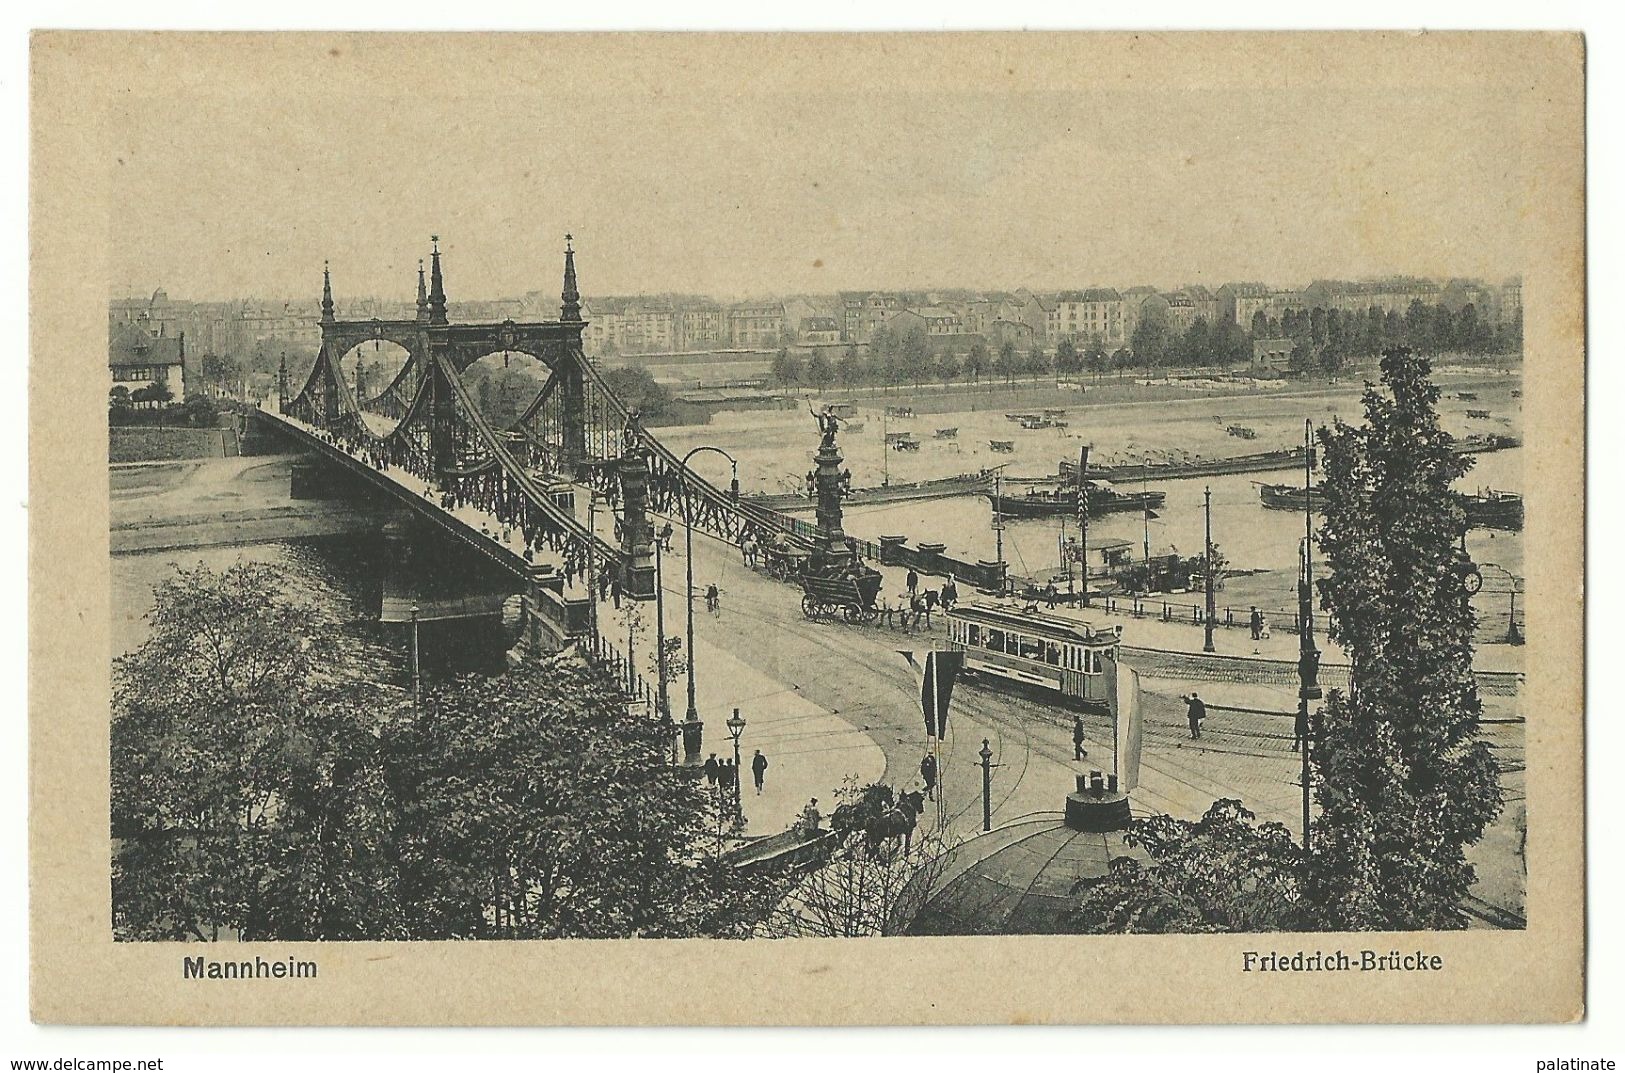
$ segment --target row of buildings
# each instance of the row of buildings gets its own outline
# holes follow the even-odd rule
[[[1180,333],[1200,319],[1212,324],[1228,321],[1250,331],[1258,314],[1277,321],[1288,311],[1322,309],[1364,313],[1373,308],[1403,314],[1414,300],[1458,311],[1469,303],[1490,323],[1506,323],[1521,311],[1521,282],[1516,278],[1493,284],[1459,277],[1442,283],[1415,277],[1391,277],[1371,280],[1317,280],[1302,288],[1281,288],[1253,282],[1233,282],[1214,289],[1196,284],[1168,291],[1145,286],[1122,289],[1099,287],[1055,292],[855,291],[731,305],[680,296],[587,299],[582,313],[589,322],[587,346],[590,353],[646,353],[716,349],[770,349],[788,345],[869,343],[882,329],[899,336],[917,330],[938,345],[968,344],[977,338],[995,347],[1005,344],[1053,346],[1063,341],[1114,348],[1129,345],[1140,322],[1156,317]]]
[[[1432,280],[1403,276],[1357,281],[1321,279],[1297,290],[1236,281],[1214,289],[1195,284],[1171,290],[1095,287],[1055,292],[855,291],[732,304],[686,295],[586,298],[582,304],[587,352],[595,356],[731,349],[770,350],[789,345],[864,344],[884,331],[900,338],[918,330],[936,347],[961,348],[980,340],[996,350],[1008,342],[1018,347],[1099,344],[1111,349],[1130,345],[1139,324],[1153,317],[1180,333],[1200,319],[1212,324],[1228,321],[1250,331],[1259,315],[1277,322],[1287,311],[1320,308],[1360,314],[1372,309],[1403,314],[1414,300],[1458,311],[1470,303],[1489,324],[1505,324],[1522,313],[1521,282],[1515,278],[1493,284],[1471,279]],[[143,368],[135,359],[138,349],[169,352],[184,337],[188,363],[210,354],[242,358],[266,347],[313,353],[320,342],[319,299],[283,302],[245,300],[207,303],[175,300],[161,288],[148,297],[114,299],[109,306],[110,338],[119,338],[130,369]],[[557,296],[536,290],[515,299],[452,303],[451,318],[458,321],[543,320],[557,316]],[[413,303],[362,299],[341,302],[336,313],[340,320],[413,319]],[[164,341],[136,349],[141,338]]]

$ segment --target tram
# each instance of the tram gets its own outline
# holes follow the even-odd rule
[[[1039,689],[1075,703],[1101,707],[1109,703],[1109,686],[1103,671],[1108,652],[1113,660],[1121,639],[1121,626],[1096,626],[1078,618],[989,604],[969,603],[956,606],[946,614],[950,647],[965,654],[964,670],[967,676],[1000,679],[1009,684]]]

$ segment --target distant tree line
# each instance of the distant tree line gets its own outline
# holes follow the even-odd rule
[[[1052,376],[1067,378],[1089,375],[1097,379],[1112,372],[1177,368],[1228,370],[1252,364],[1256,339],[1289,339],[1293,342],[1291,372],[1335,374],[1350,360],[1372,358],[1393,347],[1408,346],[1421,353],[1514,354],[1522,352],[1522,311],[1505,324],[1488,322],[1470,303],[1458,311],[1414,301],[1406,314],[1373,308],[1362,314],[1319,308],[1286,311],[1280,318],[1257,313],[1248,329],[1227,320],[1212,322],[1200,317],[1183,330],[1163,317],[1149,316],[1139,321],[1126,347],[1108,348],[1099,336],[1078,342],[1064,340],[1050,350],[1036,344],[1020,347],[1007,340],[995,348],[979,339],[967,347],[934,341],[918,328],[898,334],[881,325],[863,351],[851,344],[833,361],[822,348],[805,357],[785,347],[772,358],[769,374],[775,385],[823,390],[833,386],[918,387],[927,383],[1006,383]]]

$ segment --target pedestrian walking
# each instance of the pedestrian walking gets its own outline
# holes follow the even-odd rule
[[[732,760],[721,760],[718,771],[720,788],[725,792],[732,791],[737,783],[738,772],[737,767]]]
[[[883,592],[880,597],[879,611],[881,620],[887,628],[892,628],[894,624],[895,608],[891,598]]]
[[[1308,732],[1308,717],[1306,704],[1301,703],[1295,715],[1294,728],[1294,740],[1292,746],[1292,751],[1297,752],[1302,748],[1306,748]]]
[[[1076,715],[1073,728],[1074,759],[1079,760],[1087,758],[1088,754],[1084,746],[1086,731],[1084,721],[1081,715]]]
[[[919,577],[916,571],[911,567],[906,576],[906,586],[912,603],[914,597],[916,596],[919,584]]]
[[[951,575],[942,588],[942,603],[945,610],[951,610],[958,600],[958,594],[955,580]]]
[[[715,753],[712,753],[704,763],[702,769],[708,784],[714,786],[718,784],[720,773],[720,764]]]
[[[612,577],[610,586],[614,609],[618,610],[621,608],[622,594],[622,585],[618,576]]]
[[[713,582],[708,585],[705,592],[706,610],[714,614],[719,613],[720,607],[719,590],[717,585]]]
[[[759,795],[763,792],[765,780],[765,773],[768,767],[768,760],[758,747],[755,751],[751,764],[755,791]]]
[[[1250,611],[1250,617],[1251,639],[1255,641],[1260,641],[1263,624],[1263,616],[1256,606],[1253,606]]]
[[[1056,608],[1058,593],[1055,585],[1052,582],[1046,585],[1044,592],[1047,608],[1052,610]]]
[[[1260,639],[1265,640],[1269,640],[1271,636],[1270,624],[1266,614],[1260,611],[1259,615],[1260,627]]]
[[[934,800],[934,795],[937,781],[938,771],[937,761],[934,755],[927,753],[923,758],[920,764],[920,771],[928,799]]]
[[[1192,692],[1186,700],[1188,708],[1187,715],[1191,740],[1201,740],[1201,724],[1205,720],[1206,706],[1196,692]]]
[[[669,553],[673,551],[672,539],[673,537],[673,527],[669,522],[664,525],[660,531],[660,537],[664,551]]]

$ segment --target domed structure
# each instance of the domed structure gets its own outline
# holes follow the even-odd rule
[[[1107,876],[1112,861],[1125,856],[1148,861],[1144,850],[1127,845],[1122,837],[1129,821],[1128,795],[1106,787],[1097,771],[1093,777],[1077,775],[1078,792],[1068,796],[1065,813],[1039,813],[975,837],[945,854],[937,868],[927,870],[929,888],[920,898],[903,897],[904,905],[920,905],[910,918],[898,921],[891,930],[896,935],[1042,934],[1070,931],[1064,918],[1078,902],[1076,891]]]

